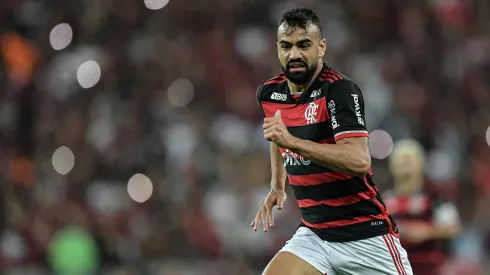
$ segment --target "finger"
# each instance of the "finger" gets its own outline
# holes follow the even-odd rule
[[[266,121],[268,122],[264,122],[263,126],[264,130],[266,128],[268,128],[278,123],[276,122],[278,121]]]
[[[267,218],[269,222],[268,224],[270,227],[271,223],[271,222],[273,218],[272,214],[273,210],[272,212],[273,205],[271,203],[268,203],[264,204],[264,205],[266,217]]]
[[[265,139],[271,142],[273,142],[275,139],[275,135],[272,133],[267,133],[269,134],[265,134],[264,137]]]
[[[278,210],[281,210],[283,207],[284,201],[285,203],[285,198],[281,197],[279,199],[278,197],[277,206]]]
[[[275,117],[281,118],[281,111],[279,110],[277,110],[275,114]]]
[[[269,117],[264,119],[264,123],[271,123],[277,121],[277,118],[275,117]]]
[[[253,220],[250,225],[250,227],[254,227],[255,221],[256,220]]]
[[[261,212],[259,207],[259,211],[257,213],[253,222],[253,227],[254,231],[258,231],[257,230],[260,224],[260,214]],[[262,205],[261,206],[262,208]]]
[[[258,227],[260,223],[259,221],[260,215],[260,209],[259,212],[257,214],[253,223],[253,230],[256,231],[257,231]]]
[[[274,225],[274,216],[272,208],[273,207],[267,209],[267,215],[269,222],[270,227],[272,228]]]
[[[275,132],[276,128],[277,127],[269,127],[271,128],[264,129],[264,135],[269,134]]]
[[[267,232],[268,230],[267,218],[266,214],[266,210],[264,206],[261,209],[261,219],[263,227],[264,232]]]

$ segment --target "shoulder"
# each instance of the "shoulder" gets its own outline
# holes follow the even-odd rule
[[[327,68],[322,71],[319,76],[319,80],[324,84],[322,86],[328,90],[329,95],[334,97],[343,96],[349,96],[354,93],[358,95],[362,95],[361,91],[357,84],[351,79],[344,74],[337,70],[328,66]]]
[[[257,88],[256,93],[257,102],[259,103],[263,100],[265,99],[269,99],[273,92],[277,92],[281,90],[281,89],[287,82],[287,80],[284,74],[282,73],[264,82]]]

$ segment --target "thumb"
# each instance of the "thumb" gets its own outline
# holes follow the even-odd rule
[[[275,114],[275,117],[281,118],[281,111],[279,110],[277,110]]]

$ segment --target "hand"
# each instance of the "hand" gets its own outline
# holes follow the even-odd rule
[[[280,147],[285,149],[289,149],[291,142],[294,137],[288,131],[286,126],[282,120],[280,110],[278,110],[274,117],[266,118],[265,117],[263,126],[264,130],[264,137],[269,141],[273,142]]]
[[[272,227],[274,226],[274,216],[272,211],[273,207],[277,205],[277,209],[280,210],[283,208],[283,205],[286,200],[287,196],[284,191],[271,191],[266,198],[262,202],[259,210],[255,218],[252,222],[250,226],[253,227],[253,231],[257,231],[261,221],[263,225],[264,232],[267,232],[269,226]],[[268,219],[269,223],[266,223]]]

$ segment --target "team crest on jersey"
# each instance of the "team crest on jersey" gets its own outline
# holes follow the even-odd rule
[[[317,117],[317,112],[319,105],[312,101],[306,109],[305,113],[305,117],[307,121],[307,124],[310,124],[315,123],[319,120],[315,117]]]

